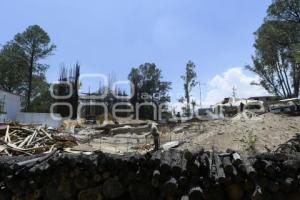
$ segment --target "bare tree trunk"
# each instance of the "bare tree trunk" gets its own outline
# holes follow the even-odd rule
[[[284,84],[284,82],[280,74],[278,66],[278,64],[277,62],[275,67],[279,81],[279,83],[281,87],[285,98],[287,98],[287,93],[285,89],[283,82]]]
[[[185,96],[187,103],[186,112],[189,117],[190,115],[190,92],[189,91],[190,89],[188,85],[188,82],[186,82],[186,86],[187,85],[185,89]]]
[[[73,114],[72,118],[75,119],[77,119],[78,106],[79,96],[78,92],[79,88],[79,84],[80,70],[80,65],[77,63],[75,67],[74,78],[75,78],[74,83],[74,89],[73,106]]]
[[[276,86],[275,82],[274,84],[274,79],[270,79],[268,75],[269,74],[263,73],[260,75],[264,78],[263,79],[267,81],[273,89],[273,90],[275,94],[275,95],[282,96],[284,95],[278,90],[278,88]]]
[[[280,66],[279,68],[279,72],[284,86],[287,94],[287,97],[291,97],[292,93],[291,95],[291,91],[289,87],[288,79],[285,78],[282,71],[284,71],[284,68],[283,70]]]
[[[290,86],[289,80],[286,73],[286,68],[287,70],[288,66],[289,65],[285,66],[286,62],[283,53],[282,55],[282,51],[281,50],[278,56],[280,61],[277,62],[277,65],[279,69],[280,74],[282,79],[287,93],[287,97],[292,97],[292,92]]]
[[[299,95],[300,79],[300,65],[298,64],[294,64],[292,65],[293,73],[293,85],[294,93],[294,97],[298,97]]]
[[[187,99],[187,112],[189,118],[190,115],[190,96],[188,92]]]
[[[29,71],[28,86],[27,97],[25,111],[27,111],[27,113],[30,109],[31,99],[29,98],[31,98],[32,82],[33,64],[34,66],[34,49],[31,54],[30,61]]]
[[[289,92],[291,97],[293,96],[293,94],[291,88],[290,83],[288,78],[286,69],[283,70],[283,71],[285,78],[288,89]]]

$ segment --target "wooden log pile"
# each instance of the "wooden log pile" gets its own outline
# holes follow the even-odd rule
[[[171,200],[180,199],[199,200],[204,199],[219,200],[228,199],[232,200],[281,199],[288,199],[295,200],[300,198],[300,163],[299,154],[288,155],[284,154],[263,154],[248,158],[242,157],[232,150],[221,154],[214,151],[210,152],[201,149],[194,153],[187,151],[182,152],[172,149],[171,150],[142,156],[124,157],[113,155],[106,155],[100,152],[90,155],[77,155],[64,153],[58,149],[50,153],[30,156],[2,157],[0,161],[0,199],[120,199],[147,200],[164,199]]]
[[[12,124],[2,124],[0,127],[0,155],[7,155],[12,156],[25,154],[26,155],[38,154],[44,152],[50,152],[57,147],[68,147],[73,146],[77,144],[75,138],[69,135],[65,135],[46,130],[46,129],[39,126],[26,125]]]
[[[300,133],[297,133],[293,138],[283,144],[279,145],[279,146],[275,152],[278,152],[287,154],[291,154],[295,153],[300,152]]]

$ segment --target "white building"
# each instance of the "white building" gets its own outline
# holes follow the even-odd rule
[[[16,119],[18,114],[21,110],[21,96],[8,92],[1,90],[0,91],[0,122],[11,120],[15,120]]]
[[[0,91],[0,124],[1,122],[12,121],[17,121],[21,123],[30,124],[40,124],[46,126],[50,126],[56,128],[60,126],[61,124],[61,119],[60,121],[61,116],[58,114],[53,113],[52,115],[49,113],[39,113],[21,112],[22,109],[21,104],[21,96],[8,92],[1,90]]]
[[[248,99],[243,99],[231,97],[227,98],[226,97],[223,101],[218,103],[213,106],[214,113],[220,115],[231,114],[231,116],[232,116],[238,113],[240,108],[240,105],[243,104],[244,106],[244,110],[247,110],[256,113],[265,113],[266,111],[263,101]]]

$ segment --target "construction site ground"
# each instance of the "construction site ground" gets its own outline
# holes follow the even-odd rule
[[[238,116],[230,119],[221,119],[201,122],[202,128],[199,130],[195,127],[199,127],[199,123],[193,123],[186,129],[179,133],[174,135],[173,139],[184,140],[187,138],[185,143],[177,148],[192,150],[200,146],[210,150],[214,146],[221,151],[225,151],[228,149],[233,149],[245,154],[265,152],[271,150],[275,150],[276,147],[292,138],[296,133],[300,132],[300,117],[298,117],[268,113],[256,116],[250,118]],[[191,133],[192,137],[188,137]]]
[[[162,145],[175,141],[180,143],[175,148],[182,150],[187,149],[191,151],[196,151],[202,147],[209,150],[214,146],[217,150],[225,152],[229,148],[240,152],[244,154],[251,154],[265,152],[276,149],[276,147],[292,138],[295,134],[300,132],[300,117],[277,114],[267,113],[260,115],[255,115],[250,117],[245,115],[238,115],[232,118],[208,120],[173,124],[168,124],[160,125],[159,129],[161,134],[160,139]],[[93,151],[100,150],[104,152],[121,154],[132,153],[144,153],[153,149],[153,142],[151,137],[146,137],[147,133],[138,135],[129,133],[111,136],[98,134],[96,133],[97,137],[89,139],[89,141],[81,144],[71,149],[79,152],[86,151]],[[86,131],[95,134],[95,130],[91,129]]]

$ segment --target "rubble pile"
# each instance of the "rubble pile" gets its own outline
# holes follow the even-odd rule
[[[281,152],[268,153],[246,158],[231,150],[226,153],[219,153],[215,151],[205,151],[201,148],[195,152],[185,151],[178,151],[173,149],[138,156],[126,156],[106,155],[101,152],[97,152],[89,156],[64,153],[58,149],[50,153],[30,156],[20,156],[12,157],[4,156],[0,158],[0,199],[119,199],[148,200],[163,199],[186,199],[193,200],[210,199],[214,200],[223,199],[237,200],[248,199],[288,199],[295,200],[300,198],[300,159],[299,152],[288,154]],[[293,141],[295,145],[300,145],[300,138],[298,134]]]
[[[231,118],[231,120],[235,121],[240,120],[257,120],[259,119],[259,115],[255,113],[248,110],[244,110],[246,111],[240,112]]]
[[[50,152],[58,146],[69,147],[73,146],[77,144],[75,138],[67,134],[59,133],[51,129],[48,130],[39,126],[30,125],[10,124],[4,124],[0,126],[0,155],[10,155],[8,156],[23,155],[21,154],[27,155],[38,154],[44,152]]]
[[[274,151],[277,152],[288,154],[298,154],[296,153],[300,152],[300,133],[299,133],[297,134],[296,134],[293,138],[289,140],[286,143],[279,145],[279,147]]]
[[[139,135],[149,131],[150,130],[149,123],[148,121],[137,121],[139,122],[135,122],[119,123],[120,122],[114,123],[110,123],[104,124],[94,129],[99,130],[103,131],[102,134],[114,135],[121,134],[132,133],[137,134]]]

